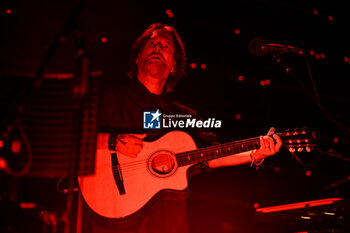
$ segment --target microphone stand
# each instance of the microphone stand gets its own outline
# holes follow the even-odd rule
[[[68,178],[68,189],[67,206],[66,211],[64,215],[65,226],[64,233],[76,232],[75,231],[76,224],[72,224],[73,218],[76,223],[76,215],[73,211],[74,195],[74,187],[76,183],[76,179],[78,174],[78,164],[80,152],[80,143],[82,128],[82,120],[84,116],[84,101],[86,101],[87,97],[89,82],[88,62],[88,58],[87,54],[85,50],[86,34],[84,29],[76,31],[76,43],[77,69],[74,76],[73,92],[73,108],[74,112],[73,127],[72,134],[73,134],[71,146],[72,152],[70,159]]]
[[[350,129],[341,123],[337,121],[335,117],[330,114],[320,102],[318,98],[318,95],[314,84],[309,65],[306,55],[304,54],[308,68],[309,74],[312,80],[313,85],[315,94],[313,94],[293,72],[291,68],[282,62],[282,61],[278,56],[278,54],[274,54],[273,57],[276,63],[280,65],[284,71],[286,73],[292,77],[303,89],[314,101],[318,106],[327,119],[328,119],[344,131],[345,134],[349,137],[350,137]],[[349,174],[344,177],[328,185],[323,187],[320,191],[327,191],[325,190],[336,188],[341,185],[350,181],[350,174]],[[326,151],[317,150],[322,153],[317,157],[319,157],[323,154],[327,154],[331,156],[342,160],[346,162],[350,162],[350,159],[333,150],[334,149],[330,149]],[[299,163],[298,157],[295,156]]]
[[[80,120],[83,113],[82,104],[84,100],[88,85],[88,60],[83,48],[85,40],[85,36],[84,34],[78,39],[77,48],[78,71],[74,76],[75,82],[73,90],[74,112],[73,134],[72,147],[72,152],[70,160],[68,175],[68,194],[66,210],[63,217],[65,224],[64,233],[74,232],[74,224],[71,223],[74,218],[73,211],[73,202],[74,196],[73,196],[75,180],[77,173],[77,166],[79,149],[80,129],[81,127]],[[43,74],[45,69],[61,44],[71,33],[77,29],[78,23],[78,17],[82,10],[86,0],[78,0],[69,17],[63,26],[62,30],[56,37],[51,47],[46,53],[40,66],[36,73],[34,83],[20,93],[8,115],[4,123],[10,125],[11,119],[16,119],[18,115],[22,113],[22,106],[27,96],[29,96],[36,89],[40,87],[44,78]]]
[[[279,58],[278,54],[274,54],[273,57],[276,63],[280,65],[284,71],[286,73],[291,76],[314,101],[320,109],[326,118],[342,129],[347,136],[350,137],[350,130],[348,127],[341,123],[337,121],[335,117],[328,112],[319,100],[317,91],[316,90],[311,73],[308,61],[306,55],[303,53],[307,64],[310,77],[312,80],[313,86],[315,93],[315,94],[312,93],[297,76],[293,72],[292,68],[282,62],[282,59]]]
[[[21,132],[21,137],[25,144],[28,151],[31,151],[31,145],[27,139],[25,134],[22,129],[21,121],[19,119],[23,111],[23,104],[27,97],[31,95],[35,89],[39,88],[44,78],[43,74],[45,69],[51,60],[57,50],[61,44],[70,33],[74,31],[77,26],[77,19],[81,12],[85,3],[85,0],[77,0],[79,1],[75,6],[72,11],[68,19],[63,26],[61,31],[55,38],[53,43],[50,48],[45,54],[44,58],[39,68],[36,73],[33,84],[31,84],[18,94],[18,96],[11,107],[6,116],[4,116],[3,129],[5,134],[9,134],[11,130],[13,125],[17,125]],[[29,162],[25,165],[24,169],[18,172],[14,172],[9,167],[6,171],[9,175],[18,177],[26,174],[30,169],[31,163],[31,159],[28,159]]]
[[[44,79],[43,73],[50,61],[61,44],[69,34],[75,30],[78,24],[77,19],[81,12],[85,3],[85,0],[80,0],[73,9],[71,14],[68,19],[65,23],[60,33],[56,37],[53,43],[50,48],[45,54],[44,58],[39,68],[36,73],[34,84],[29,87],[20,94],[15,104],[15,113],[21,110],[21,106],[26,97],[31,94],[33,90],[38,88],[41,84]]]

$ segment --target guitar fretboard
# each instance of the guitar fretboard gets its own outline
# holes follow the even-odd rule
[[[228,156],[251,150],[258,149],[260,146],[259,136],[258,137],[245,140],[233,142],[201,148],[196,150],[179,153],[175,155],[177,159],[178,165],[179,167],[188,165],[195,164],[214,159]]]

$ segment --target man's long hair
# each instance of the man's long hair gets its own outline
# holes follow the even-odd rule
[[[133,46],[131,56],[131,66],[129,76],[131,78],[137,78],[138,72],[138,68],[136,62],[137,57],[145,45],[152,35],[154,31],[159,30],[163,30],[169,33],[173,41],[174,47],[174,57],[176,64],[173,71],[169,76],[165,85],[167,92],[172,91],[175,86],[180,79],[185,76],[185,71],[186,57],[184,45],[180,37],[174,27],[161,23],[154,23],[148,27],[144,32],[136,41]]]

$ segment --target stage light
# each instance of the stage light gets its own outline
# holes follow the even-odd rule
[[[345,62],[348,62],[349,60],[349,58],[345,56],[344,59]]]
[[[236,114],[235,117],[236,120],[238,120],[242,119],[242,115],[240,114]]]
[[[305,172],[305,175],[309,177],[312,175],[312,172],[308,170],[308,171]]]
[[[329,198],[325,199],[317,200],[303,202],[288,204],[274,206],[268,207],[258,208],[257,207],[256,212],[267,213],[277,212],[281,211],[299,209],[303,209],[307,207],[312,207],[317,206],[328,205],[332,204],[337,201],[343,200],[343,198]]]
[[[320,56],[322,59],[325,59],[325,54],[323,53],[321,53]]]
[[[265,82],[266,85],[270,85],[271,83],[272,82],[268,79],[266,79]]]
[[[205,64],[201,64],[201,68],[204,69],[208,68],[207,67],[207,65]]]
[[[5,170],[7,167],[7,160],[6,162],[5,158],[0,157],[0,170]]]
[[[197,68],[197,64],[196,63],[192,63],[191,62],[190,67],[193,69]]]
[[[317,10],[315,9],[314,8],[313,13],[314,15],[318,15],[319,14]]]
[[[21,144],[20,140],[16,140],[16,139],[12,141],[11,148],[11,152],[14,154],[19,154],[21,151]]]
[[[334,216],[335,214],[336,213],[330,212],[323,212],[325,215]]]
[[[11,9],[7,9],[6,12],[6,14],[11,14],[12,12],[12,10]]]
[[[235,29],[234,31],[235,35],[239,35],[240,34],[240,30],[239,29]]]
[[[314,50],[310,50],[309,54],[312,56],[316,55],[315,54]]]
[[[244,80],[244,76],[243,75],[239,75],[238,78],[239,81],[243,81]]]
[[[265,86],[266,84],[267,83],[263,80],[261,80],[260,83],[261,86]]]
[[[320,59],[320,55],[318,54],[316,54],[315,57],[316,59]]]
[[[275,168],[274,166],[274,172],[276,173],[280,172],[280,167],[276,166]]]
[[[34,209],[38,207],[35,203],[25,202],[21,202],[19,205],[21,209]]]
[[[334,18],[332,16],[328,16],[328,18],[330,21],[334,21]]]
[[[107,37],[102,37],[101,40],[102,43],[107,43],[108,40]]]
[[[167,9],[165,12],[169,18],[173,18],[174,16],[173,12],[171,10]]]
[[[334,143],[339,143],[339,138],[338,137],[334,137],[333,140]]]

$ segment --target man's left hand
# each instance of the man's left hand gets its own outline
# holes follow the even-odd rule
[[[263,136],[260,136],[260,147],[258,150],[254,151],[252,155],[256,161],[261,160],[272,155],[273,155],[278,152],[282,144],[282,142],[279,136],[275,134],[275,128],[271,127],[267,135]]]

